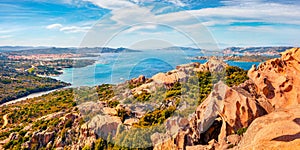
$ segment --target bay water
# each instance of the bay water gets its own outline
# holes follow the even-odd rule
[[[188,58],[197,56],[212,55],[210,54],[204,54],[200,51],[192,50],[173,50],[143,50],[140,52],[134,52],[112,53],[102,53],[99,57],[95,57],[96,64],[81,68],[68,68],[64,69],[64,74],[52,78],[54,78],[66,82],[71,83],[73,87],[84,86],[91,86],[103,84],[105,83],[114,84],[120,83],[130,79],[135,78],[141,75],[145,75],[147,77],[151,77],[156,74],[160,72],[166,72],[176,68],[177,65],[190,63],[195,62],[205,63],[207,60],[191,60]],[[228,64],[232,66],[237,66],[241,68],[246,70],[250,69],[253,64],[257,65],[261,62],[245,62],[227,61]]]

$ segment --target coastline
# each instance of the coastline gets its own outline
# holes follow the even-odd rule
[[[38,97],[55,91],[58,90],[65,88],[71,87],[73,85],[68,85],[70,86],[59,87],[44,91],[30,93],[30,94],[22,96],[23,97],[18,98],[5,102],[1,104],[0,103],[0,107],[7,105],[13,104],[18,102],[26,100],[32,98]],[[226,62],[243,62],[247,63],[247,62],[248,61],[238,61],[230,60],[226,60]],[[46,76],[44,77],[49,77],[51,78],[56,77],[60,76],[59,75],[57,76]],[[64,74],[65,72],[64,68],[62,71],[61,69],[61,73]],[[57,80],[59,79],[55,78],[53,79],[57,79]],[[250,63],[252,62],[248,62],[249,63]],[[240,65],[239,67],[241,67]]]
[[[58,90],[65,88],[71,87],[72,85],[72,84],[65,82],[68,85],[63,86],[59,86],[51,88],[47,90],[43,90],[36,92],[30,92],[29,90],[29,93],[21,96],[15,99],[8,100],[3,102],[0,102],[0,107],[12,104],[25,100],[32,98],[38,97],[55,91]],[[43,75],[35,75],[38,77],[47,78],[51,78],[57,80],[59,80],[53,77],[58,77],[66,72],[63,70],[67,68],[63,68],[63,69],[58,71],[59,73],[60,74]],[[88,65],[82,67],[86,67],[88,66],[93,65],[94,65],[96,61],[94,61],[93,64]],[[70,67],[73,68],[78,68],[76,67]],[[81,67],[79,67],[79,68],[83,68]]]
[[[0,107],[1,107],[12,104],[22,101],[32,98],[38,97],[43,95],[48,94],[55,91],[65,88],[69,87],[70,86],[66,86],[64,87],[60,87],[45,91],[35,92],[19,98],[8,101],[1,104],[0,103]]]

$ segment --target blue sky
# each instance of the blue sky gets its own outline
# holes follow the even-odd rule
[[[152,48],[170,46],[188,46],[206,48],[237,46],[300,46],[300,0],[189,0],[51,0],[17,0],[13,1],[9,0],[0,0],[0,45],[44,46],[72,47],[83,46],[106,46],[113,47]]]

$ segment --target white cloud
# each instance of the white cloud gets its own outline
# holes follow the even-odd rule
[[[57,24],[51,24],[45,27],[48,29],[59,29],[63,27],[61,24],[55,23]]]
[[[146,6],[141,4],[141,6],[136,5],[144,2],[148,0],[131,0],[132,2],[121,0],[118,1],[114,0],[108,2],[107,0],[87,0],[101,7],[112,10],[107,18],[102,18],[100,22],[95,27],[95,32],[101,33],[110,37],[119,36],[117,33],[122,32],[125,27],[127,35],[133,32],[143,36],[143,29],[153,29],[152,34],[158,33],[164,35],[170,34],[167,33],[159,27],[149,26],[136,26],[129,28],[132,25],[147,23],[159,25],[163,24],[168,26],[175,32],[174,30],[191,35],[191,39],[195,39],[195,43],[211,43],[215,41],[206,27],[213,27],[217,25],[226,25],[221,27],[222,31],[227,30],[229,34],[233,31],[245,31],[249,32],[253,31],[262,33],[274,31],[274,24],[283,24],[300,25],[300,10],[296,5],[273,3],[264,3],[259,0],[246,0],[242,3],[237,0],[228,0],[223,6],[212,8],[206,8],[195,10],[181,11],[164,14],[156,14],[154,13],[166,12],[171,7],[168,6],[154,10],[152,6]],[[135,38],[126,35],[124,39],[117,41],[122,45],[127,40],[128,42],[130,38]],[[185,6],[185,4],[178,0],[168,1],[177,5]],[[239,23],[241,24],[234,27],[229,25],[235,23]],[[258,22],[263,24],[257,24],[253,26],[250,24],[254,22]],[[103,39],[97,41],[104,41],[103,44],[107,40],[104,35]],[[170,36],[171,40],[177,37]],[[160,38],[163,36],[158,36],[156,37]],[[209,28],[214,30],[216,28]],[[222,32],[222,33],[221,36],[225,34]],[[221,32],[219,30],[215,32]],[[141,36],[138,39],[143,37]]]
[[[226,21],[230,20],[233,22],[237,21],[238,22],[246,22],[249,20],[254,20],[262,22],[271,23],[295,24],[300,24],[300,11],[297,7],[293,5],[289,5],[270,3],[262,3],[254,5],[238,6],[230,6],[214,8],[209,8],[197,10],[195,10],[187,11],[190,13],[201,19],[207,19],[222,20]]]
[[[84,32],[88,32],[89,28],[90,29],[92,28],[88,26],[79,27],[81,26],[69,26],[65,27],[59,28],[61,29],[59,30],[67,33],[75,33]]]
[[[147,25],[141,24],[143,25],[138,25],[130,27],[127,31],[126,29],[126,32],[129,33],[142,30],[148,29],[152,30],[150,29],[156,29],[157,27],[157,25],[153,24],[145,24]]]
[[[91,25],[77,26],[64,26],[61,24],[55,23],[57,24],[51,24],[46,27],[48,29],[56,29],[63,32],[68,33],[75,33],[84,32],[88,32],[89,29],[91,29]]]
[[[182,7],[187,5],[185,4],[179,0],[168,0],[168,2],[170,2],[176,5]]]
[[[229,30],[232,31],[239,31],[244,32],[242,31],[250,32],[248,31],[253,32],[272,32],[276,31],[274,28],[266,26],[238,26],[234,27],[229,27]]]
[[[112,9],[117,9],[122,8],[135,6],[136,5],[126,0],[85,0],[83,1],[88,1],[103,8],[109,9],[114,10]]]
[[[155,22],[155,16],[151,11],[151,10],[147,8],[137,7],[139,6],[135,6],[133,7],[120,9],[118,10],[114,10],[112,11],[112,15],[111,19],[121,25],[130,25],[139,23],[150,22]]]

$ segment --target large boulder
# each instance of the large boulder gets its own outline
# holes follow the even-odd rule
[[[263,115],[267,114],[266,110],[256,101],[254,96],[247,91],[241,87],[237,87],[231,88],[226,85],[222,82],[218,82],[214,87],[214,89],[208,97],[197,108],[193,116],[187,125],[184,124],[180,125],[179,120],[169,119],[166,124],[167,131],[171,131],[169,136],[163,136],[161,143],[155,145],[154,147],[155,149],[170,148],[183,148],[188,146],[190,150],[191,149],[196,148],[201,148],[193,145],[205,144],[209,144],[210,141],[215,140],[219,142],[218,144],[211,144],[210,147],[226,147],[226,141],[228,141],[227,136],[237,132],[239,129],[243,128],[248,127],[253,120]],[[228,140],[236,143],[236,141],[232,140]]]
[[[55,136],[55,132],[54,131],[50,132],[47,132],[43,131],[41,132],[34,132],[31,139],[30,144],[36,144],[40,147],[42,147],[46,146],[49,142],[53,141]]]
[[[113,137],[115,136],[119,125],[122,123],[120,118],[116,116],[104,115],[99,114],[99,115],[94,116],[91,120],[83,124],[80,129],[80,133],[78,142],[78,145],[74,145],[75,149],[78,149],[78,147],[82,147],[86,145],[91,146],[92,146],[95,141],[99,138],[105,139],[106,140],[109,136]]]
[[[214,132],[221,132],[219,136],[219,140],[225,140],[226,136],[236,132],[241,128],[248,127],[252,121],[256,118],[261,116],[267,113],[265,109],[259,105],[259,104],[252,95],[242,88],[238,87],[231,88],[226,85],[222,82],[218,82],[214,87],[214,89],[208,97],[196,110],[195,114],[194,119],[191,120],[192,138],[196,141],[206,138],[205,142],[210,141],[213,137],[207,137],[208,136],[212,136]],[[216,126],[220,126],[221,123],[222,129],[215,128]],[[202,136],[206,136],[205,137],[201,137],[202,133],[206,133]],[[218,122],[219,116],[220,118]]]
[[[86,123],[81,126],[81,130],[87,134],[85,134],[83,135],[90,136],[101,137],[104,139],[106,139],[109,134],[113,137],[116,135],[116,132],[119,125],[120,124],[122,123],[120,118],[116,116],[104,115],[95,115],[90,121]]]
[[[286,107],[295,105],[300,103],[300,92],[299,94],[300,86],[300,80],[299,76],[300,72],[300,48],[294,48],[282,53],[282,57],[270,60],[260,64],[257,69],[254,65],[249,71],[248,74],[249,78],[253,81],[258,88],[258,93],[263,96],[271,103],[273,107],[278,108]]]
[[[228,63],[227,65],[222,59],[216,57],[212,57],[208,60],[209,61],[205,63],[204,66],[208,66],[210,72],[221,72],[225,71],[226,67],[228,67]]]
[[[183,131],[186,130],[189,124],[189,123],[188,119],[180,117],[170,117],[172,118],[168,118],[166,122],[165,121],[166,133],[156,133],[151,136],[151,140],[154,146],[154,150],[174,149],[184,149],[184,148],[186,144],[185,137],[187,133]]]
[[[284,149],[288,150],[295,149],[300,149],[300,105],[296,105],[291,108],[281,109],[276,110],[269,114],[261,117],[254,120],[245,133],[239,145],[235,149],[251,150],[254,149]]]
[[[154,82],[158,83],[162,83],[168,86],[172,86],[175,82],[185,81],[188,77],[188,76],[194,72],[203,72],[207,71],[214,72],[221,72],[225,71],[225,70],[228,65],[223,61],[218,58],[214,57],[211,57],[206,63],[202,64],[201,64],[197,62],[176,66],[176,69],[168,72],[166,73],[159,73],[155,75],[151,78]]]
[[[171,86],[176,82],[178,82],[186,79],[187,78],[187,74],[185,72],[181,71],[174,70],[174,71],[167,73],[159,73],[153,76],[152,78],[155,82],[159,83],[163,83],[163,84]]]

